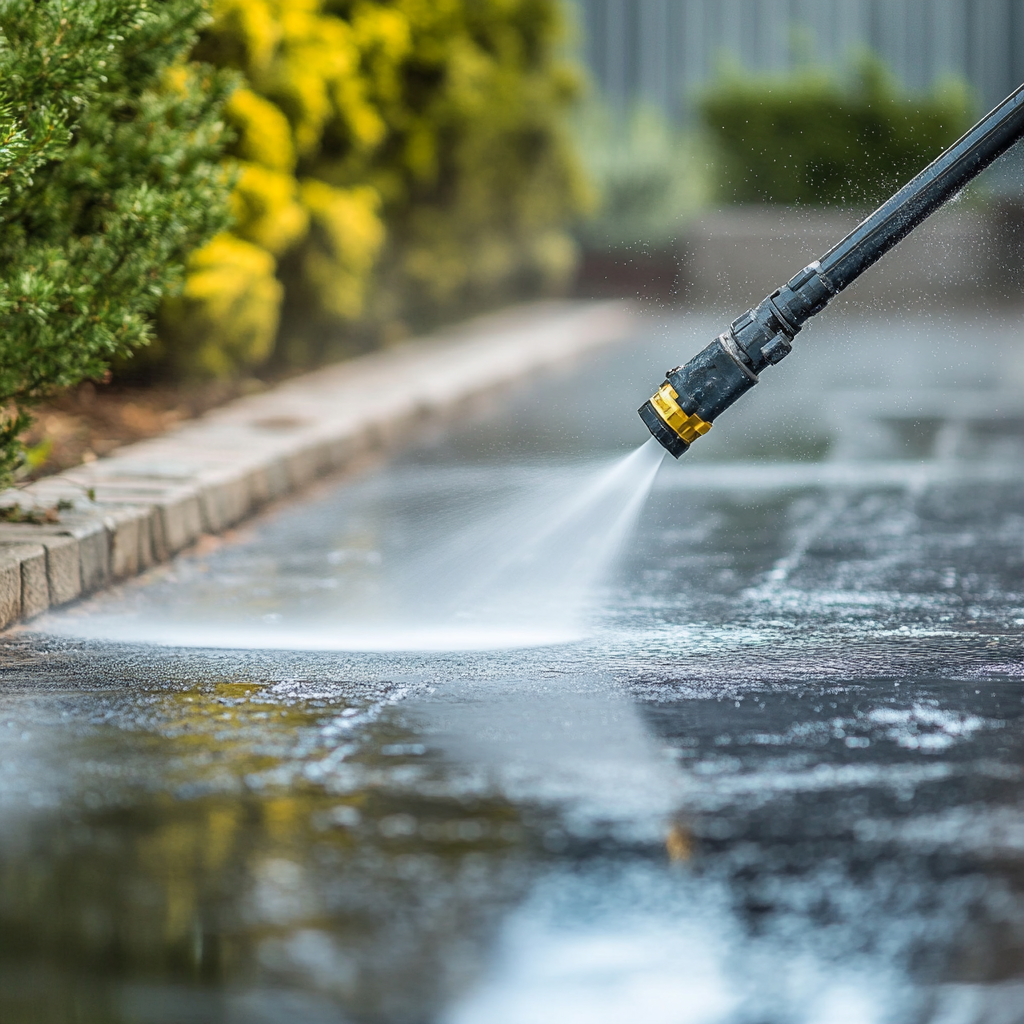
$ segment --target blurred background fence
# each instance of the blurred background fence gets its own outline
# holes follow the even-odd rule
[[[582,37],[581,51],[591,76],[606,99],[620,106],[641,99],[654,104],[674,118],[693,118],[693,92],[715,76],[725,59],[752,73],[789,70],[810,60],[833,65],[844,61],[852,49],[867,49],[881,58],[907,90],[923,90],[952,75],[967,80],[988,109],[1024,80],[1024,0],[573,0]]]
[[[742,301],[778,283],[773,279],[838,239],[862,213],[915,173],[971,123],[1024,81],[1024,0],[570,0],[578,58],[585,65],[593,90],[579,121],[580,152],[603,200],[599,215],[581,228],[583,262],[578,285],[582,294],[623,295],[667,301]],[[1021,285],[1024,153],[1011,152],[992,168],[962,202],[900,246],[900,267],[876,268],[850,293],[856,299],[885,302],[935,298],[1017,297]]]

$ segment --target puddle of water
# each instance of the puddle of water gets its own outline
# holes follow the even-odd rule
[[[575,874],[553,873],[534,889],[529,899],[505,922],[492,971],[443,1018],[444,1024],[616,1024],[637,1020],[649,1024],[742,1024],[763,1020],[791,1024],[881,1024],[914,1018],[918,1002],[904,980],[871,957],[846,954],[841,963],[831,952],[789,938],[781,949],[778,934],[749,935],[731,906],[726,889],[714,881],[699,882],[685,873],[658,866],[635,866],[617,871],[595,866]]]

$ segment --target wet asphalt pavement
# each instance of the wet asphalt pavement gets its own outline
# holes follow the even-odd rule
[[[327,639],[359,609],[382,600],[403,561],[446,544],[461,523],[634,449],[645,437],[634,412],[669,367],[707,343],[723,320],[692,313],[650,322],[636,338],[582,365],[494,399],[395,458],[319,488],[137,581],[4,638],[0,695],[0,1019],[7,1024],[175,1024],[179,1022],[459,1024],[1014,1024],[1024,1019],[1024,321],[1019,311],[951,315],[935,312],[877,317],[828,314],[682,462],[663,466],[632,538],[600,581],[585,636],[570,642],[495,651],[236,650],[187,646],[189,632],[247,629],[271,638],[282,619],[314,623]],[[177,630],[179,647],[129,638],[149,623]]]

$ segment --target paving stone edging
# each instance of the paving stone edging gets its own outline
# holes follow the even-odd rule
[[[260,394],[239,399],[156,438],[120,448],[107,457],[0,495],[0,504],[47,508],[62,500],[74,503],[55,524],[0,523],[0,628],[23,621],[169,559],[204,535],[221,533],[271,501],[297,491],[324,475],[342,470],[370,451],[395,447],[416,434],[417,427],[457,410],[466,401],[627,335],[634,318],[627,306],[618,302],[540,303],[478,319],[438,337],[412,342],[318,370]]]

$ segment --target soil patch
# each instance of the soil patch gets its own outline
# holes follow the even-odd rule
[[[242,395],[264,390],[268,385],[256,380],[182,385],[134,386],[86,382],[76,388],[57,394],[33,410],[34,424],[23,436],[28,450],[28,460],[17,475],[18,482],[26,482],[62,471],[109,454],[121,446],[162,434],[183,421],[199,417],[209,410]]]

